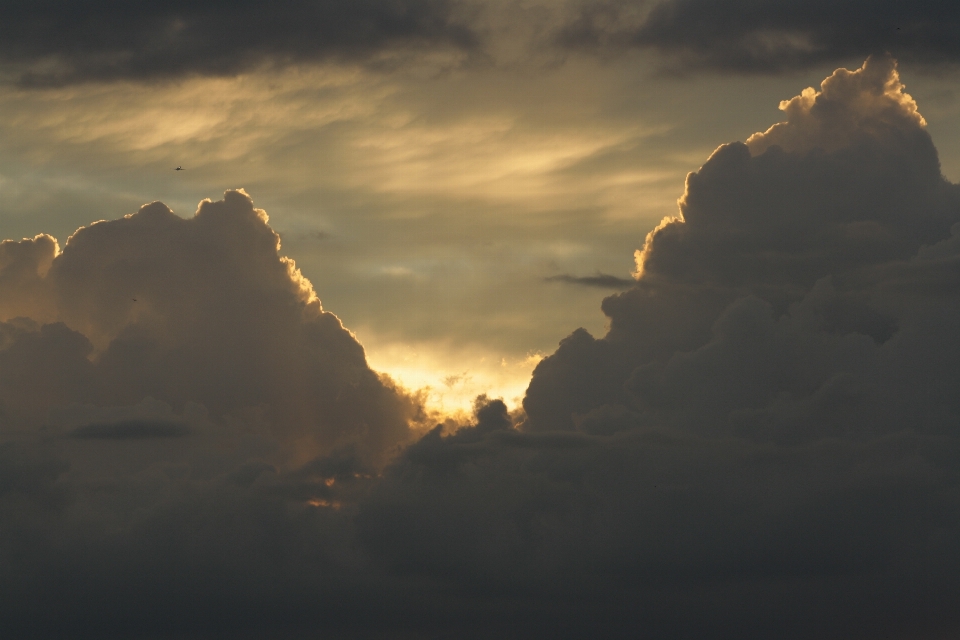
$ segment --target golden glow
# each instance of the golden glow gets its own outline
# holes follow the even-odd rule
[[[502,398],[511,410],[519,408],[532,372],[544,355],[538,352],[531,352],[520,358],[502,354],[487,353],[480,348],[451,349],[449,345],[426,343],[414,346],[405,344],[365,340],[363,342],[372,368],[388,375],[407,389],[424,391],[428,410],[436,413],[442,418],[449,417],[459,422],[468,422],[476,396],[486,394],[492,398]]]

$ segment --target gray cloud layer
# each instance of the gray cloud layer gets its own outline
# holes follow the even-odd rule
[[[578,14],[561,29],[558,41],[562,46],[587,50],[653,49],[669,56],[675,68],[768,73],[832,63],[856,57],[889,52],[904,60],[928,62],[956,62],[960,56],[960,46],[954,36],[960,23],[960,9],[950,3],[926,1],[908,3],[867,1],[841,2],[819,1],[669,0],[653,3],[614,0],[583,3]]]
[[[785,103],[786,121],[743,142],[721,146],[687,182],[679,217],[665,220],[639,249],[637,286],[603,301],[611,329],[602,339],[576,330],[534,371],[520,424],[501,401],[480,400],[473,424],[448,435],[439,427],[400,451],[417,404],[365,369],[360,348],[277,253],[277,239],[244,194],[235,191],[183,221],[156,203],[125,219],[79,230],[58,256],[49,237],[0,245],[0,328],[0,388],[5,426],[20,429],[0,442],[0,617],[17,637],[506,637],[934,638],[954,635],[960,626],[955,604],[960,591],[960,338],[960,188],[941,178],[934,146],[890,59],[877,58],[856,71],[837,70],[820,88]],[[110,437],[141,424],[183,426],[183,437]],[[91,425],[111,425],[104,437],[70,437]]]
[[[181,1],[128,3],[105,1],[46,0],[35,2],[12,0],[0,4],[6,18],[0,28],[0,61],[22,85],[52,85],[122,79],[146,80],[191,75],[231,75],[266,65],[284,65],[329,60],[373,61],[391,67],[403,52],[448,50],[494,57],[500,41],[522,39],[528,55],[543,47],[603,54],[633,49],[653,50],[666,56],[668,69],[772,73],[838,62],[888,51],[904,60],[932,63],[957,62],[960,52],[954,36],[960,23],[960,10],[944,2],[818,2],[667,0],[658,2],[607,0],[546,4],[515,15],[496,2],[461,0],[400,0],[393,2],[329,0],[262,2]],[[514,32],[517,15],[529,23]]]
[[[20,81],[29,85],[126,78],[142,79],[198,73],[220,75],[244,71],[261,64],[312,61],[328,58],[360,59],[406,46],[473,48],[476,39],[472,32],[452,18],[450,4],[444,0],[403,0],[395,2],[328,0],[261,2],[180,1],[116,2],[112,1],[80,2],[71,0],[11,1],[1,3],[5,18],[0,29],[0,60],[22,66]]]

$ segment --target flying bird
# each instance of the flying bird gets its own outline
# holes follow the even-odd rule
[[[183,167],[179,166],[177,167],[176,167],[175,171],[181,171]]]

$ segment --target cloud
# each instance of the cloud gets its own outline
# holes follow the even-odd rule
[[[729,636],[759,638],[788,634],[797,638],[903,636],[955,629],[957,622],[946,594],[956,594],[957,538],[955,524],[942,524],[941,515],[956,506],[957,464],[955,441],[903,433],[871,441],[825,439],[799,446],[772,446],[734,438],[699,437],[633,428],[612,434],[530,433],[476,427],[445,437],[433,433],[409,449],[361,508],[358,535],[374,558],[395,573],[441,584],[440,593],[467,591],[478,607],[507,596],[510,603],[488,617],[482,636],[493,636],[507,626],[528,637],[583,636],[596,629],[615,637],[633,637],[647,631],[663,637]],[[524,611],[523,617],[510,618],[512,609]],[[883,603],[898,602],[897,608],[884,610]]]
[[[960,12],[952,5],[929,1],[910,3],[856,1],[840,3],[724,0],[720,2],[697,0],[668,0],[654,3],[614,2],[582,2],[579,10],[558,32],[558,43],[565,48],[595,51],[614,51],[634,48],[655,50],[665,56],[671,69],[704,69],[744,73],[773,73],[839,62],[850,58],[890,52],[902,59],[930,63],[956,62],[960,56],[960,48],[953,37],[960,19]]]
[[[221,202],[203,201],[194,217],[182,220],[161,203],[149,204],[123,219],[92,224],[73,233],[60,253],[56,242],[45,236],[4,245],[0,289],[6,323],[0,326],[5,346],[0,355],[4,368],[0,391],[9,430],[35,429],[55,407],[92,402],[101,407],[132,405],[149,396],[178,407],[199,402],[219,421],[255,411],[288,456],[303,458],[340,447],[359,447],[368,459],[377,458],[408,437],[408,424],[418,410],[418,403],[368,368],[362,347],[333,314],[323,311],[310,283],[302,277],[292,261],[279,255],[279,238],[267,224],[267,218],[242,191],[228,191]],[[92,419],[87,427],[75,425],[74,436],[111,438],[161,432],[153,415]]]
[[[781,102],[780,108],[787,116],[787,120],[772,126],[765,132],[755,134],[745,141],[753,155],[758,155],[775,145],[788,152],[807,152],[815,148],[831,152],[867,140],[888,140],[898,135],[915,135],[927,125],[911,96],[905,93],[895,69],[895,61],[889,55],[869,59],[863,68],[853,71],[839,69],[821,83],[820,92],[810,87],[792,99]],[[929,149],[924,149],[925,155],[929,156]]]
[[[94,423],[83,425],[74,429],[71,433],[71,437],[85,439],[112,439],[117,440],[155,438],[175,438],[189,435],[189,429],[185,426],[176,422],[144,421],[132,420],[112,423]]]
[[[0,30],[0,58],[17,76],[22,84],[51,84],[124,79],[142,80],[189,75],[232,75],[265,64],[284,64],[333,58],[361,60],[407,48],[451,48],[468,51],[476,46],[476,34],[455,19],[452,4],[443,0],[405,0],[398,2],[315,0],[307,2],[285,0],[267,5],[255,3],[191,2],[142,2],[135,5],[109,2],[78,3],[67,0],[52,0],[45,2],[15,2],[4,5],[8,20]]]
[[[948,4],[928,1],[907,4],[888,2],[809,3],[682,0],[645,1],[603,0],[536,4],[521,8],[489,0],[401,0],[394,2],[323,0],[273,2],[268,9],[255,3],[229,4],[212,0],[190,3],[149,1],[123,7],[104,1],[79,4],[70,0],[6,3],[10,21],[0,29],[0,59],[4,79],[25,86],[55,86],[94,81],[179,79],[191,76],[230,76],[254,70],[333,60],[364,63],[372,67],[393,69],[410,60],[411,54],[444,54],[456,59],[497,60],[511,66],[519,56],[529,61],[550,60],[559,52],[577,51],[603,55],[638,49],[659,52],[668,71],[708,70],[741,73],[773,73],[810,68],[888,52],[903,60],[928,64],[956,63],[960,52],[953,36],[960,21],[960,12]]]
[[[595,276],[583,276],[579,277],[568,274],[561,274],[545,278],[545,281],[551,282],[555,281],[570,284],[601,288],[616,289],[623,289],[631,287],[635,284],[634,280],[622,278],[608,274],[599,273]]]
[[[951,228],[960,218],[960,193],[940,175],[936,151],[912,100],[901,89],[892,60],[872,58],[857,72],[839,70],[824,82],[821,92],[808,91],[784,105],[788,120],[747,141],[720,146],[699,171],[689,174],[678,217],[666,219],[648,235],[644,248],[637,252],[639,279],[636,288],[604,300],[603,307],[611,322],[609,335],[599,341],[580,331],[566,339],[557,353],[539,363],[525,400],[529,429],[573,429],[574,417],[609,403],[653,409],[670,404],[671,394],[692,394],[705,402],[710,386],[697,385],[681,368],[714,359],[703,379],[745,390],[746,375],[755,376],[760,396],[742,402],[773,402],[781,394],[811,394],[835,373],[872,370],[870,359],[889,357],[923,319],[920,308],[942,316],[950,311],[945,298],[915,300],[901,288],[918,271],[949,269],[925,258],[922,247],[950,246]],[[676,370],[676,384],[648,387],[668,371]],[[789,381],[788,371],[794,367],[808,379]],[[717,386],[717,398],[736,403],[730,393]],[[830,359],[851,358],[858,348],[865,351],[851,362]],[[894,393],[885,402],[911,395]],[[756,368],[766,360],[771,371]]]
[[[57,253],[53,242],[30,240],[6,249],[0,280],[5,321],[0,327],[0,397],[5,440],[0,445],[0,617],[16,637],[378,636],[525,637],[948,637],[960,627],[955,602],[960,589],[960,378],[960,189],[940,176],[936,150],[890,59],[872,58],[857,72],[836,71],[820,88],[787,102],[784,122],[741,143],[724,144],[688,179],[677,216],[662,221],[638,251],[637,283],[603,302],[611,327],[601,339],[577,329],[537,365],[524,402],[525,416],[511,415],[502,400],[478,397],[471,424],[456,430],[439,426],[411,444],[417,403],[365,368],[362,350],[279,251],[278,239],[244,193],[231,192],[184,220],[155,203],[126,218],[81,228]],[[185,424],[185,437],[70,438],[90,425]]]

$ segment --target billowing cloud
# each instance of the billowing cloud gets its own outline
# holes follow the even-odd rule
[[[754,73],[772,73],[838,62],[849,58],[889,52],[903,59],[930,63],[955,62],[960,58],[960,47],[953,36],[960,21],[960,10],[948,3],[925,1],[911,3],[881,2],[860,0],[840,3],[825,1],[805,2],[773,0],[758,2],[738,0],[665,0],[651,3],[614,0],[582,3],[580,8],[560,31],[558,41],[564,47],[588,50],[652,49],[668,56],[672,67]]]
[[[871,58],[859,71],[836,71],[821,87],[784,103],[786,121],[746,141],[722,146],[687,181],[678,216],[662,221],[637,252],[637,283],[603,302],[611,327],[602,339],[578,329],[536,367],[519,417],[498,400],[479,399],[471,425],[438,427],[404,448],[417,404],[364,367],[363,351],[278,251],[277,238],[243,192],[231,192],[185,221],[156,203],[125,219],[78,230],[58,254],[54,240],[41,236],[2,248],[0,366],[4,426],[19,429],[0,444],[0,618],[19,637],[341,636],[866,638],[950,637],[960,626],[954,603],[960,590],[960,369],[960,188],[941,177],[935,147],[890,58]]]
[[[199,74],[230,75],[262,65],[314,61],[328,58],[363,59],[404,49],[448,47],[465,51],[474,48],[477,36],[454,18],[450,3],[445,0],[402,0],[398,2],[327,0],[300,1],[284,0],[266,5],[249,1],[240,3],[157,1],[129,3],[52,0],[41,2],[4,2],[6,19],[0,30],[0,57],[25,84],[56,84],[88,80],[145,79]]]
[[[821,92],[808,91],[783,105],[789,120],[747,140],[719,147],[699,171],[689,175],[678,218],[668,218],[649,234],[644,248],[637,252],[639,279],[637,288],[605,300],[603,306],[611,322],[610,334],[599,342],[582,332],[572,334],[556,354],[540,363],[525,400],[530,429],[573,428],[573,414],[585,413],[606,402],[628,403],[638,398],[622,384],[632,376],[635,383],[648,367],[675,367],[703,347],[728,335],[755,342],[779,321],[784,331],[789,323],[815,340],[871,339],[877,354],[892,350],[908,332],[907,317],[921,320],[914,303],[905,304],[908,287],[894,297],[886,291],[915,271],[933,268],[920,248],[948,242],[960,211],[958,188],[941,177],[936,151],[909,96],[902,94],[893,62],[887,58],[872,59],[856,73],[840,70],[825,81]],[[761,374],[771,393],[790,390]],[[739,378],[724,374],[709,379],[736,385]],[[748,321],[753,328],[741,336],[736,331]],[[797,344],[797,356],[812,357]],[[573,371],[585,378],[574,382]],[[718,358],[727,364],[739,359]]]
[[[8,430],[36,429],[56,406],[92,403],[103,407],[133,405],[147,396],[180,407],[192,402],[202,404],[216,420],[236,419],[255,411],[288,455],[301,459],[343,447],[357,447],[359,456],[376,458],[407,437],[408,423],[419,405],[368,368],[362,347],[333,314],[323,311],[315,292],[289,259],[279,256],[279,238],[266,223],[267,218],[242,191],[229,191],[220,202],[204,201],[193,218],[182,219],[158,202],[122,219],[92,224],[77,231],[60,252],[56,241],[47,236],[0,244],[0,297],[3,311],[0,392]],[[164,421],[134,416],[76,427],[74,437],[122,438],[134,433],[160,435]]]

